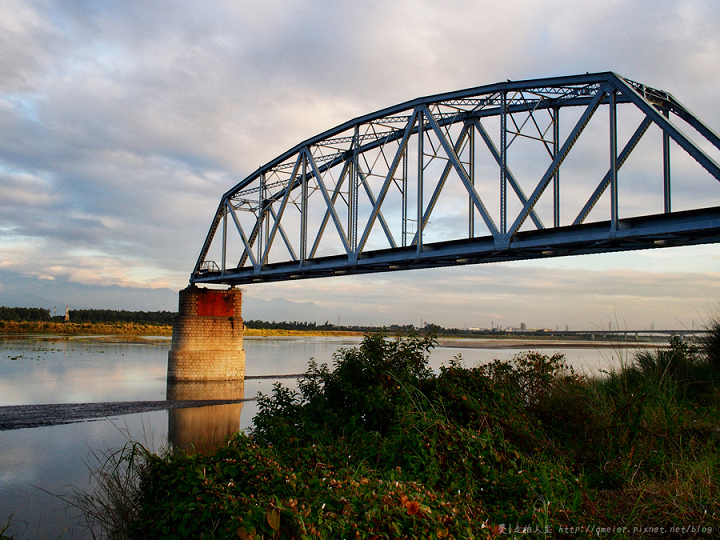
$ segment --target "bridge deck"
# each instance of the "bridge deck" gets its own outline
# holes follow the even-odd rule
[[[346,256],[319,257],[301,265],[295,261],[265,265],[261,273],[256,273],[253,267],[231,269],[224,272],[200,272],[195,275],[195,283],[226,283],[232,285],[356,274],[450,266],[609,252],[712,243],[720,242],[720,206],[707,209],[681,212],[665,215],[635,218],[619,221],[619,229],[610,234],[610,221],[539,231],[521,232],[514,236],[508,247],[498,247],[491,236],[479,238],[424,244],[420,253],[414,246],[365,253],[354,262]]]
[[[717,242],[720,237],[720,137],[669,94],[608,72],[530,81],[512,81],[413,100],[350,121],[303,142],[258,169],[223,195],[191,277],[193,283],[238,284],[640,249]],[[671,147],[681,158],[671,160]]]

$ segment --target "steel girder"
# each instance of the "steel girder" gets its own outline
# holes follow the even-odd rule
[[[669,94],[609,72],[529,81],[511,81],[412,100],[350,121],[307,140],[267,163],[223,195],[191,277],[193,283],[237,284],[421,268],[715,242],[720,239],[720,206],[705,207],[712,198],[703,197],[691,208],[673,210],[670,141],[696,162],[709,182],[701,188],[720,197],[720,167],[711,154],[720,151],[719,136]],[[661,205],[657,211],[626,211],[623,196],[632,199],[633,183],[644,183],[646,179],[620,178],[619,172],[651,128],[662,133],[661,178],[656,188]],[[586,193],[578,195],[579,180],[564,175],[561,190],[560,171],[581,137],[591,138],[590,150],[578,151],[580,163],[597,161],[597,150],[607,158],[599,173],[582,173]],[[587,128],[600,108],[608,108],[606,132],[598,141],[597,129],[586,135]],[[629,137],[619,137],[620,111],[633,110]],[[679,127],[692,128],[705,142],[696,144]],[[431,227],[431,218],[437,218],[439,226]]]

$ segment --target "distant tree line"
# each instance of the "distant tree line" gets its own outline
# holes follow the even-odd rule
[[[320,324],[313,322],[301,322],[295,321],[289,322],[285,321],[279,322],[274,321],[270,322],[261,320],[245,320],[244,323],[245,327],[252,329],[269,329],[292,330],[336,330],[340,328],[326,321],[324,324]]]
[[[244,320],[245,328],[266,330],[271,329],[287,330],[322,331],[341,331],[364,332],[396,332],[407,333],[411,332],[415,329],[413,325],[401,325],[381,326],[361,325],[349,326],[332,324],[328,321],[322,324],[311,322],[287,321],[278,322],[274,321],[271,322],[262,320]]]
[[[10,307],[0,306],[0,320],[7,321],[51,321],[50,309],[38,308]]]
[[[96,309],[80,310],[69,310],[69,317],[71,322],[111,323],[116,322],[122,322],[146,324],[161,325],[171,325],[176,313],[167,311],[159,311],[151,312],[118,310]]]
[[[88,323],[132,323],[158,325],[171,325],[176,313],[167,311],[159,311],[153,312],[99,309],[82,309],[78,310],[69,310],[69,322]],[[49,309],[40,308],[8,307],[0,306],[0,320],[9,321],[64,321],[65,314],[52,317]]]
[[[312,322],[286,321],[281,322],[258,320],[244,320],[245,327],[249,329],[272,330],[331,331],[346,331],[368,333],[411,334],[443,336],[490,336],[507,335],[508,331],[497,329],[469,329],[447,328],[431,323],[426,322],[423,327],[416,327],[412,324],[402,325],[395,324],[387,326],[359,325],[349,326],[332,324],[327,321],[323,324]],[[522,331],[522,335],[535,336],[548,334],[545,330]],[[513,332],[519,335],[520,332]]]
[[[391,325],[387,326],[357,325],[350,326],[333,324],[328,321],[323,323],[294,321],[269,321],[250,319],[243,322],[248,329],[271,330],[328,331],[344,331],[368,333],[377,332],[408,334],[415,333],[422,335],[432,334],[438,336],[454,336],[493,335],[507,333],[498,329],[488,330],[445,328],[435,324],[426,322],[422,328],[418,328],[413,325]],[[102,309],[69,310],[69,322],[82,323],[131,323],[157,325],[172,325],[176,313],[167,311],[158,311],[152,312]],[[49,309],[14,307],[0,307],[0,320],[13,321],[64,321],[65,314],[52,317]],[[524,334],[539,334],[545,331],[531,331]]]

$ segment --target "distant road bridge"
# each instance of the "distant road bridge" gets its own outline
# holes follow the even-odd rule
[[[191,283],[239,284],[596,253],[719,242],[720,236],[720,140],[717,134],[669,94],[610,72],[525,81],[512,81],[420,98],[351,120],[303,142],[264,165],[223,195],[191,278]]]

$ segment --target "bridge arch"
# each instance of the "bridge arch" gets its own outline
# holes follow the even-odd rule
[[[415,99],[349,121],[301,143],[261,167],[223,195],[190,279],[191,283],[238,284],[422,268],[716,242],[720,239],[720,137],[670,94],[609,72],[525,81],[511,81]]]

